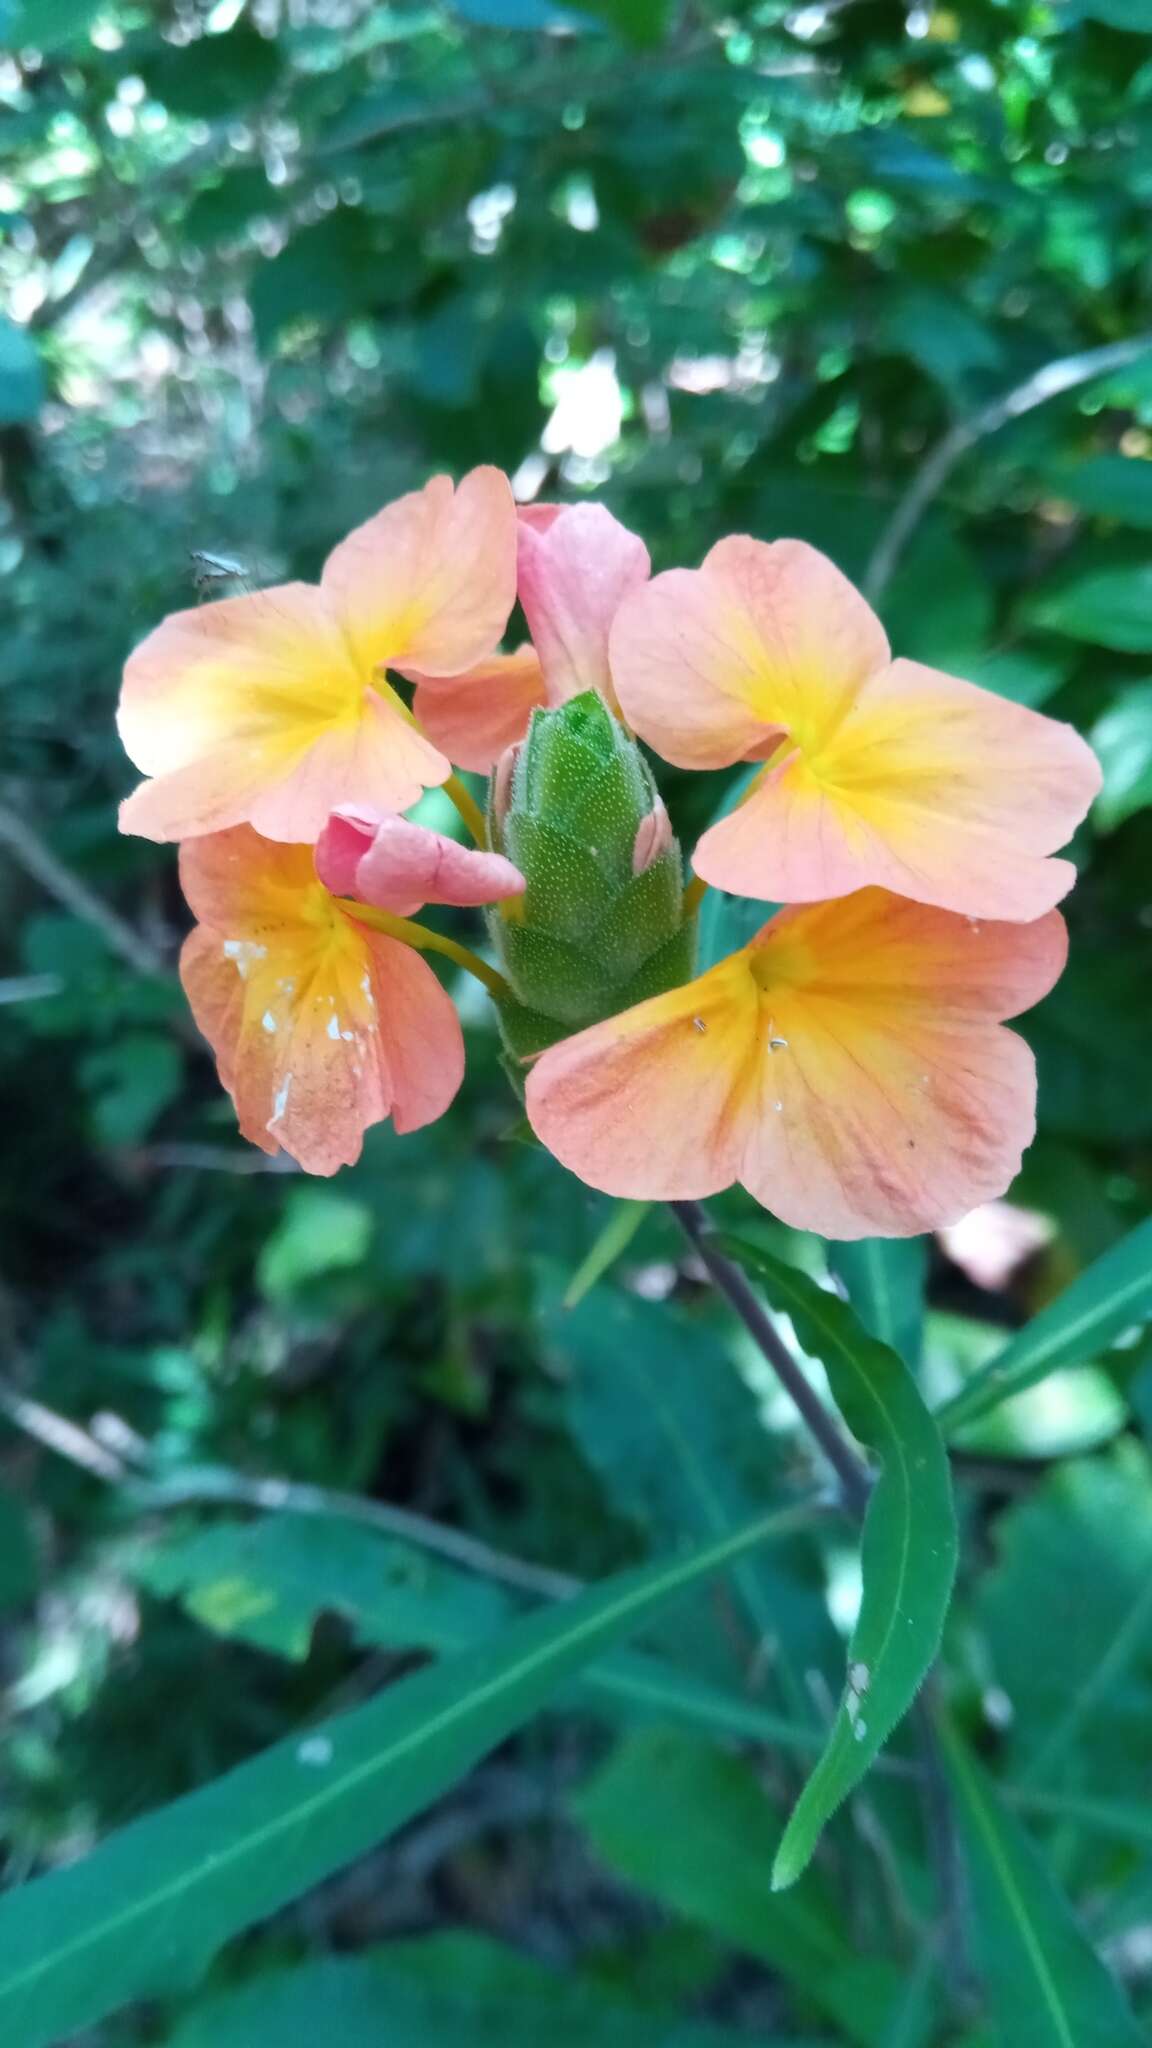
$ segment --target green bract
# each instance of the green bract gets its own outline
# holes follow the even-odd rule
[[[537,710],[508,773],[497,772],[489,818],[492,844],[515,864],[527,880],[525,894],[490,911],[489,924],[498,958],[517,1000],[501,1005],[501,1025],[509,1051],[518,1059],[690,978],[693,968],[693,924],[684,917],[681,851],[669,832],[652,775],[639,749],[594,691],[552,710]]]

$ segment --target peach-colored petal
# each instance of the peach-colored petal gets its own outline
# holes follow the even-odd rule
[[[704,834],[693,858],[698,873],[716,886],[758,898],[796,903],[823,900],[873,884],[955,911],[1026,921],[1039,917],[1065,894],[1076,877],[1070,862],[1043,858],[1066,839],[1099,788],[1099,769],[1092,752],[1070,727],[921,664],[898,659],[868,679],[823,747],[805,753],[786,743],[762,772],[746,801]]]
[[[386,664],[429,674],[456,675],[486,658],[500,642],[515,598],[516,511],[507,477],[493,467],[472,470],[455,489],[444,475],[390,505],[355,530],[333,550],[324,567],[321,586],[342,623],[359,669],[367,675]]]
[[[388,662],[449,675],[473,666],[498,644],[515,597],[516,515],[509,484],[495,469],[478,469],[455,489],[445,476],[394,504],[349,536],[328,558],[320,588],[295,583],[174,615],[149,636],[126,665],[119,719],[124,746],[152,782],[135,791],[121,810],[121,829],[160,839],[183,839],[250,822],[267,837],[300,842],[314,839],[330,811],[344,802],[401,811],[450,773],[450,760],[419,732],[383,673]]]
[[[584,1181],[606,1193],[640,1199],[701,1198],[719,1192],[738,1178],[749,1101],[756,1086],[756,1024],[759,1006],[755,985],[737,954],[688,985],[649,1000],[552,1047],[530,1068],[526,1084],[527,1115],[540,1141]]]
[[[1033,1130],[1035,1083],[1031,1053],[1001,1022],[1037,1001],[1059,976],[1066,952],[1063,922],[1054,912],[1033,925],[980,923],[870,889],[833,903],[782,912],[745,948],[685,988],[646,1003],[545,1052],[528,1077],[527,1104],[532,1126],[551,1151],[590,1184],[618,1196],[664,1200],[713,1193],[737,1180],[787,1223],[837,1238],[914,1234],[949,1222],[1008,1187]]]
[[[549,703],[556,705],[590,688],[598,690],[613,709],[618,708],[609,665],[609,631],[623,597],[646,582],[651,564],[645,544],[599,505],[589,504],[562,508],[538,507],[548,520],[520,518],[518,540],[518,594],[542,668]]]
[[[404,715],[398,705],[369,688],[364,694],[359,716],[350,723],[335,725],[318,736],[305,756],[281,780],[266,787],[252,805],[248,816],[256,829],[267,838],[313,842],[333,809],[341,805],[384,811],[402,811],[416,802],[426,788],[440,785],[451,773],[451,764]]]
[[[121,806],[120,829],[160,840],[189,838],[251,821],[268,837],[301,842],[313,839],[331,809],[342,802],[364,802],[385,809],[403,809],[450,773],[450,763],[417,731],[386,684],[382,694],[359,675],[323,593],[309,585],[293,584],[175,614],[148,636],[127,662],[118,721],[122,739],[134,762],[154,779],[140,786]]]
[[[415,676],[414,716],[435,746],[458,767],[487,774],[501,754],[525,735],[532,710],[547,700],[538,656],[531,646],[525,645],[510,654],[495,654],[460,676],[443,680]]]
[[[844,712],[866,677],[889,659],[887,639],[872,610],[829,560],[803,542],[785,540],[770,545],[736,536],[715,545],[699,571],[669,571],[624,597],[611,628],[610,651],[617,696],[628,723],[667,760],[687,768],[712,768],[763,755],[764,748],[785,731],[804,748],[816,743]]]
[[[463,1078],[463,1043],[454,1007],[426,962],[406,946],[369,930],[340,910],[315,876],[310,849],[267,842],[247,827],[190,841],[181,849],[181,876],[189,902],[202,921],[184,944],[180,972],[198,1025],[214,1047],[222,1083],[234,1097],[243,1134],[267,1152],[283,1146],[307,1171],[327,1175],[358,1158],[364,1129],[390,1115],[398,1131],[415,1129],[446,1110]]]
[[[344,810],[331,814],[314,850],[316,870],[322,882],[335,895],[353,897],[376,908],[408,917],[429,902],[462,906],[492,903],[524,893],[525,880],[512,863],[497,853],[463,847],[450,838],[398,816],[374,818]]]
[[[882,627],[863,599],[827,560],[805,544],[733,538],[714,547],[699,572],[672,571],[624,599],[611,632],[613,672],[623,712],[641,736],[677,765],[705,769],[753,759],[767,763],[742,805],[706,832],[693,858],[698,874],[715,886],[768,901],[815,902],[879,885],[939,907],[1024,922],[1038,917],[1055,904],[1075,880],[1071,864],[1048,859],[1086,813],[1100,782],[1091,751],[1069,727],[955,678],[906,660],[891,661]]]

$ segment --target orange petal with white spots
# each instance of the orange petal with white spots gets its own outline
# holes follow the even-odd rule
[[[504,751],[525,736],[532,710],[547,700],[539,659],[533,647],[526,645],[508,654],[495,654],[459,676],[442,680],[414,676],[417,685],[413,702],[414,716],[435,747],[458,767],[487,774]]]
[[[737,1180],[785,1222],[835,1238],[915,1234],[950,1222],[1008,1187],[1034,1129],[1035,1076],[1030,1050],[1002,1022],[1040,999],[1060,974],[1066,951],[1063,921],[1054,913],[1033,924],[979,923],[870,889],[836,902],[781,913],[745,948],[687,987],[653,1000],[545,1052],[527,1079],[528,1113],[539,1138],[580,1177],[616,1196],[666,1200],[713,1193]]]
[[[516,511],[507,477],[494,467],[477,467],[456,487],[443,475],[393,503],[352,532],[326,559],[321,587],[343,625],[359,669],[366,675],[385,665],[436,675],[456,675],[486,658],[499,643],[515,600]]]
[[[425,961],[405,945],[367,929],[339,908],[316,877],[309,849],[264,841],[247,826],[188,842],[181,850],[181,880],[199,922],[181,952],[181,975],[197,1024],[214,1048],[222,1083],[235,1099],[242,1134],[269,1153],[283,1146],[307,1171],[327,1176],[359,1157],[364,1129],[390,1116],[399,1132],[415,1129],[444,1113],[459,1087],[463,1071],[463,1040],[454,1006]]]

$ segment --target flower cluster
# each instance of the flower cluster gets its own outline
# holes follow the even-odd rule
[[[333,550],[317,586],[291,583],[172,615],[133,653],[125,671],[119,730],[145,780],[123,805],[122,829],[181,844],[181,879],[198,922],[182,953],[183,984],[250,1140],[325,1175],[357,1157],[365,1127],[388,1117],[404,1132],[440,1116],[460,1085],[465,1053],[455,1007],[423,955],[433,949],[464,959],[495,993],[534,1131],[559,1159],[594,1187],[630,1198],[698,1198],[739,1182],[785,1221],[839,1238],[931,1229],[1006,1189],[1034,1129],[1032,1055],[1003,1022],[1038,1001],[1062,971],[1066,938],[1055,906],[1075,878],[1070,863],[1052,858],[1086,812],[1100,782],[1095,758],[1070,727],[891,652],[877,616],[829,560],[799,541],[722,540],[699,567],[652,576],[646,547],[599,505],[516,507],[504,475],[482,467],[454,487],[443,477],[386,508]],[[690,771],[751,764],[744,797],[699,840],[687,893],[669,821],[634,735],[665,761]],[[693,979],[695,904],[706,884],[780,908],[745,947]],[[427,903],[486,906],[503,973],[412,918]],[[425,791],[443,784],[477,841],[467,849],[405,817]],[[487,822],[453,771],[494,771]],[[500,651],[517,600],[530,640]]]

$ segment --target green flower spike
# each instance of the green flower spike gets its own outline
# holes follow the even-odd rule
[[[639,749],[596,693],[590,691],[555,709],[535,711],[525,740],[497,766],[488,816],[491,845],[508,857],[526,878],[526,892],[489,912],[489,925],[499,962],[516,998],[501,1005],[501,1023],[507,1049],[515,1061],[692,977],[695,920],[685,916],[681,855],[650,771]]]

